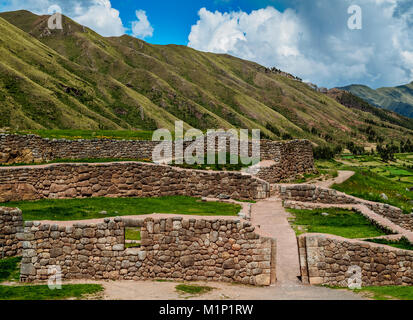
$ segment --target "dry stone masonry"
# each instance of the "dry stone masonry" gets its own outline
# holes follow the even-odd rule
[[[87,140],[45,139],[35,135],[0,134],[0,164],[27,163],[38,163],[51,161],[59,159],[127,159],[152,160],[152,152],[159,142],[153,141],[96,139]],[[312,147],[310,142],[306,140],[297,140],[285,142],[279,142],[267,140],[261,140],[260,145],[261,160],[274,161],[271,166],[261,168],[257,176],[271,183],[276,183],[283,180],[293,178],[301,174],[314,171],[314,163]],[[208,144],[215,145],[216,150],[232,153],[230,136],[218,133],[214,135],[208,135],[202,142],[206,153]],[[184,145],[184,151],[194,142],[185,140]],[[251,155],[252,145],[251,140],[248,145],[248,155]],[[220,143],[219,136],[225,136],[224,143]],[[237,151],[244,147],[240,144]],[[174,148],[172,144],[172,153]]]
[[[13,256],[17,255],[21,253],[21,245],[20,241],[22,238],[23,226],[23,222],[22,213],[20,209],[12,208],[0,207],[0,258]]]
[[[362,286],[412,285],[413,285],[413,251],[399,249],[358,240],[352,240],[330,235],[306,234],[298,238],[301,271],[303,282],[314,284],[320,284],[344,287],[348,287],[350,283],[356,282],[359,273]]]
[[[263,180],[237,172],[221,172],[194,170],[188,170],[162,165],[148,163],[128,162],[126,163],[77,164],[55,164],[26,167],[0,167],[0,202],[43,199],[99,197],[154,197],[176,195],[180,195],[216,198],[221,195],[226,195],[234,199],[263,199],[269,196],[269,184]]]
[[[70,227],[44,224],[37,222],[26,222],[24,229],[23,255],[21,270],[21,281],[47,280],[49,276],[49,267],[57,267],[61,270],[63,279],[91,279],[134,280],[157,279],[190,280],[209,280],[230,282],[234,281],[254,285],[269,285],[275,282],[275,263],[276,251],[275,240],[261,236],[254,232],[254,227],[248,222],[237,220],[202,220],[175,218],[161,219],[148,218],[144,220],[128,219],[124,221],[120,218],[111,219],[107,218],[100,224],[76,224]],[[132,226],[141,228],[141,247],[125,249],[124,229]]]
[[[280,185],[276,187],[275,193],[279,195],[284,200],[289,200],[303,202],[334,204],[360,204],[365,206],[374,212],[386,218],[395,224],[407,230],[413,231],[413,214],[404,214],[401,209],[387,204],[373,202],[357,198],[335,190],[311,185],[300,184],[298,185]]]

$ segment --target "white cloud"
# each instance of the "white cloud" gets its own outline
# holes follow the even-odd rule
[[[364,83],[374,87],[407,83],[413,79],[412,55],[413,51],[413,2],[409,0],[359,0],[363,13],[363,30],[349,30],[346,23],[350,16],[347,12],[348,7],[354,2],[350,0],[320,0],[316,1],[298,0],[292,2],[284,0],[287,5],[293,3],[294,7],[281,12],[272,7],[247,12],[211,12],[204,8],[199,11],[199,19],[196,25],[192,26],[188,45],[198,50],[220,53],[226,53],[257,62],[267,66],[275,66],[323,86],[338,86],[353,83]]]
[[[0,10],[5,11],[18,10],[23,9],[31,11],[37,14],[47,14],[49,6],[56,5],[61,7],[63,14],[68,16],[77,22],[90,28],[103,36],[119,36],[124,34],[126,30],[120,17],[120,13],[117,9],[113,8],[110,0],[6,0],[0,4]],[[132,27],[136,24],[146,23],[150,26],[145,13],[144,18],[139,21],[132,22]],[[142,11],[136,11],[140,13]]]
[[[93,1],[88,1],[94,3],[87,7],[75,6],[76,15],[72,17],[75,21],[92,29],[100,34],[104,36],[119,36],[125,34],[125,29],[123,25],[122,21],[119,15],[119,11],[111,7],[111,2],[108,0],[95,0]]]
[[[146,13],[144,10],[136,10],[136,15],[138,19],[138,21],[136,21],[132,22],[132,32],[135,37],[144,38],[148,37],[152,37],[154,30],[149,21],[148,20]]]

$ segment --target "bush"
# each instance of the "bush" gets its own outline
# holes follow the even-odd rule
[[[343,150],[344,149],[340,146],[331,147],[327,146],[319,146],[314,148],[313,147],[314,158],[318,160],[328,160],[333,159],[336,155],[340,154]]]

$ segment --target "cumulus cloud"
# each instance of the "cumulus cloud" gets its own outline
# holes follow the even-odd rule
[[[7,0],[0,3],[0,10],[5,11],[18,10],[23,9],[31,11],[37,14],[48,14],[48,8],[54,5],[58,5],[62,9],[62,13],[68,16],[77,22],[90,28],[103,36],[119,36],[124,34],[126,29],[120,17],[120,13],[117,9],[113,8],[110,0]],[[145,18],[140,20],[132,23],[133,27],[135,24],[142,25],[142,21],[150,26],[145,14]],[[141,14],[140,10],[136,14]]]
[[[319,0],[315,1],[295,0],[286,2],[291,7],[282,12],[270,7],[246,13],[242,11],[232,12],[211,12],[204,8],[199,11],[199,20],[192,28],[189,37],[189,46],[199,50],[220,53],[226,53],[257,62],[267,66],[275,66],[319,85],[331,87],[355,83],[362,83],[375,87],[402,84],[411,81],[413,76],[413,3],[409,0],[359,0],[363,16],[363,30],[350,30],[346,24],[350,16],[347,11],[349,6],[355,3],[350,0]]]
[[[149,21],[145,11],[143,10],[137,10],[136,12],[136,16],[139,20],[137,21],[132,22],[132,32],[135,37],[144,38],[148,37],[152,37],[154,30]]]

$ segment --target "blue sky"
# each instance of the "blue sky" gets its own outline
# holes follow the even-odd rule
[[[198,11],[204,7],[211,11],[218,11],[222,12],[237,11],[241,10],[248,13],[254,10],[266,7],[270,5],[280,10],[285,8],[280,1],[272,0],[240,0],[236,1],[228,0],[177,0],[173,1],[157,0],[148,1],[138,0],[112,0],[112,6],[120,11],[120,16],[125,23],[136,20],[135,10],[145,10],[149,20],[154,29],[153,36],[145,39],[146,41],[156,44],[175,44],[188,45],[188,37],[192,26],[199,20]],[[126,32],[131,34],[130,29]]]
[[[119,36],[126,33],[154,44],[182,44],[205,52],[225,53],[256,62],[269,67],[274,66],[320,86],[331,87],[353,84],[364,84],[374,88],[406,84],[413,80],[413,0],[208,0],[176,0],[172,1],[152,0],[0,0],[0,11],[26,9],[38,14],[47,14],[50,6],[58,4],[65,15],[105,36]],[[349,28],[348,21],[359,22],[360,28]],[[350,7],[357,4],[360,15],[355,16]]]

